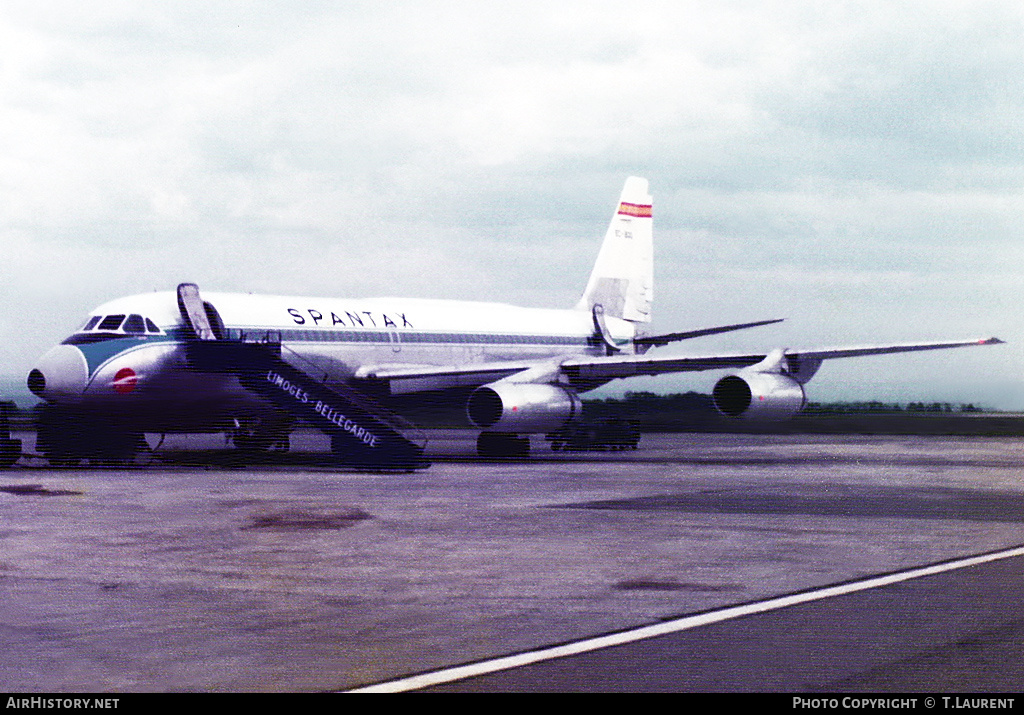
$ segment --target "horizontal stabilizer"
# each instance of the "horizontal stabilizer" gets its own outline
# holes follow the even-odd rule
[[[746,323],[728,325],[683,332],[672,333],[654,336],[642,336],[634,339],[634,344],[638,346],[656,347],[666,345],[672,342],[680,341],[698,337],[728,332],[782,322],[785,319],[773,319]]]

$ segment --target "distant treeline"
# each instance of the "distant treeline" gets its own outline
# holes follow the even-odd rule
[[[993,411],[973,404],[956,404],[945,402],[939,403],[911,402],[906,404],[894,403],[886,403],[878,401],[858,402],[849,402],[820,403],[809,402],[804,411],[805,414],[838,414],[861,413],[899,413],[906,412],[929,413],[980,413]]]
[[[1000,413],[972,404],[912,402],[904,404],[878,401],[819,403],[812,402],[793,419],[780,422],[756,422],[726,418],[715,409],[711,396],[695,392],[661,395],[650,392],[626,392],[623,398],[587,399],[583,401],[585,420],[593,421],[625,419],[636,423],[642,432],[688,432],[866,434],[931,434],[997,436],[1024,436],[1024,416],[1008,413]],[[414,398],[402,406],[416,424],[425,427],[470,427],[465,416],[464,399],[435,401]],[[11,425],[14,429],[32,429],[39,404],[27,410],[6,402]]]
[[[617,411],[626,411],[642,413],[702,411],[716,413],[711,396],[695,392],[661,395],[650,392],[626,392],[624,398],[584,399],[585,410],[602,417]],[[827,403],[809,402],[801,414],[808,415],[877,413],[881,414],[904,413],[980,413],[993,411],[973,404],[941,402],[928,402],[890,403],[873,400],[869,401],[835,402]]]
[[[682,394],[659,395],[651,392],[627,392],[622,399],[614,398],[584,400],[584,418],[596,420],[617,418],[635,421],[643,432],[815,433],[830,434],[940,434],[957,435],[1024,436],[1024,417],[1012,414],[1002,414],[971,404],[912,402],[904,404],[875,401],[823,403],[809,403],[805,410],[792,419],[780,422],[756,422],[726,418],[715,409],[710,395],[693,392]]]

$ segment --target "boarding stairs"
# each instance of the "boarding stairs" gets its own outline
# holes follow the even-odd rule
[[[418,469],[430,466],[424,455],[424,440],[411,425],[369,396],[342,382],[315,377],[319,369],[282,345],[279,331],[227,331],[211,322],[212,306],[203,302],[195,284],[181,284],[178,288],[178,303],[183,317],[196,337],[187,344],[188,362],[199,370],[233,374],[245,389],[265,399],[280,409],[316,427],[331,438],[332,452],[340,464],[370,469]]]

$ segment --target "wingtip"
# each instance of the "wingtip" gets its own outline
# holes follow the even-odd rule
[[[993,336],[986,340],[982,340],[980,344],[990,344],[988,345],[997,344],[1005,344],[1005,341]]]

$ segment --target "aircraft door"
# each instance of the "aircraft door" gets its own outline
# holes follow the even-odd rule
[[[178,304],[184,323],[191,328],[199,340],[215,340],[223,337],[223,324],[217,311],[211,304],[203,302],[197,285],[189,283],[183,283],[178,286]]]

